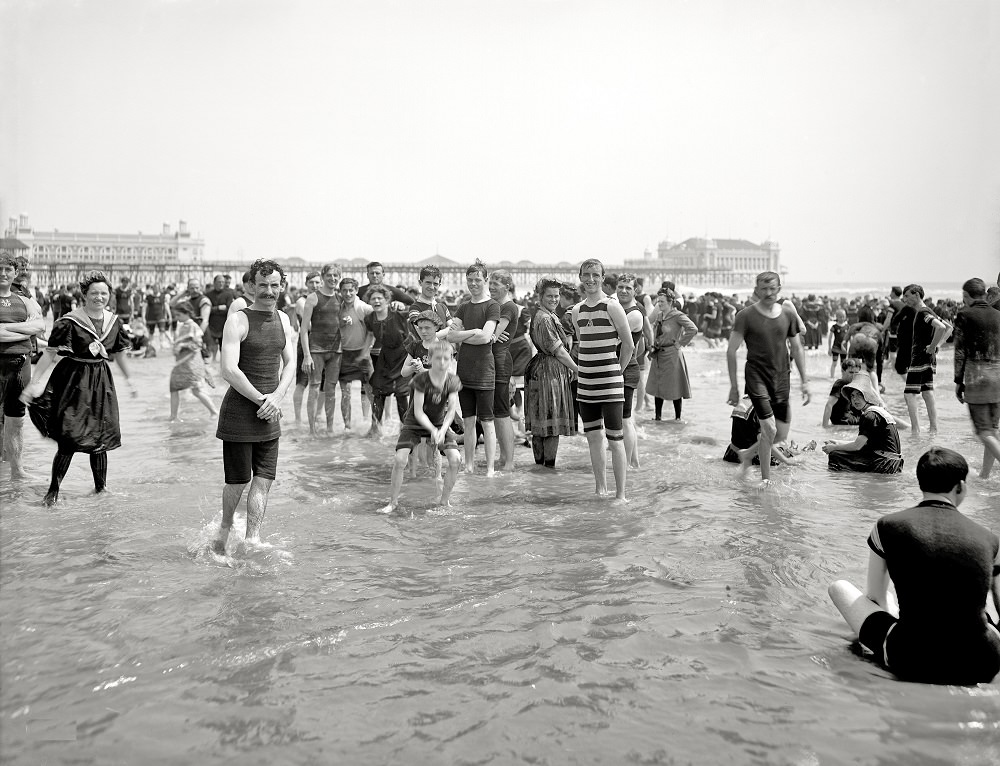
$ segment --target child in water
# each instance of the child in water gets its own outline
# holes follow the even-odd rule
[[[411,451],[426,437],[433,447],[444,451],[448,465],[442,488],[439,505],[447,508],[450,504],[449,498],[459,472],[459,447],[450,428],[458,410],[459,402],[458,393],[463,386],[456,374],[449,372],[453,354],[452,345],[446,341],[437,340],[430,343],[428,352],[431,369],[419,372],[412,378],[412,397],[401,427],[397,442],[391,481],[391,498],[389,504],[380,509],[380,513],[390,513],[397,508],[403,477]]]
[[[177,321],[177,326],[174,343],[174,351],[176,363],[171,372],[169,384],[170,396],[170,422],[178,420],[180,392],[189,388],[193,394],[214,416],[217,412],[210,398],[201,389],[201,384],[205,382],[212,386],[201,354],[202,342],[202,330],[193,320],[193,308],[189,302],[183,301],[172,308]]]

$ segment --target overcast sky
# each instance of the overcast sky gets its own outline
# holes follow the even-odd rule
[[[559,261],[597,257],[614,264],[692,235],[779,241],[790,281],[940,281],[993,276],[1000,268],[1000,4],[991,0],[697,0],[483,0],[316,0],[0,0],[0,215],[26,212],[37,229],[153,232],[182,218],[205,239],[209,256],[418,261],[437,252],[452,259]]]

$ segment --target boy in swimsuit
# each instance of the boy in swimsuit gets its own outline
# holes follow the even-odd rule
[[[846,621],[858,635],[860,644],[875,656],[876,661],[904,680],[943,684],[989,683],[1000,670],[1000,633],[996,625],[996,614],[987,614],[987,597],[991,595],[993,608],[1000,611],[1000,540],[995,534],[964,516],[957,508],[966,497],[968,466],[963,456],[952,450],[934,446],[920,457],[915,471],[924,500],[917,506],[879,518],[868,536],[869,558],[866,591],[843,579],[830,584],[829,594]],[[890,578],[896,587],[898,610],[888,591]]]
[[[420,443],[423,438],[428,438],[432,445],[446,454],[448,466],[442,487],[439,506],[450,507],[450,495],[456,481],[459,469],[459,448],[450,427],[457,413],[459,403],[458,392],[463,388],[458,376],[448,371],[452,362],[453,348],[447,341],[435,340],[429,350],[431,369],[417,373],[411,383],[413,395],[398,437],[391,481],[391,498],[389,504],[380,509],[380,513],[390,513],[397,508],[403,477],[411,450]]]

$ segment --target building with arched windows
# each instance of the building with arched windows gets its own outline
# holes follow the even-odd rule
[[[626,259],[626,267],[644,270],[654,269],[670,275],[673,281],[692,286],[724,286],[741,287],[754,284],[755,275],[769,270],[781,274],[783,270],[780,264],[780,249],[777,242],[768,240],[758,245],[746,240],[731,239],[690,238],[679,243],[664,241],[660,243],[655,254],[646,249],[643,259]]]
[[[191,235],[185,221],[180,221],[176,231],[172,231],[170,224],[164,223],[160,232],[155,234],[90,233],[36,230],[31,227],[26,213],[9,219],[4,237],[21,243],[38,283],[48,278],[53,283],[72,281],[81,272],[92,269],[100,269],[110,273],[126,275],[175,269],[179,266],[197,266],[202,262],[204,255],[204,241]]]

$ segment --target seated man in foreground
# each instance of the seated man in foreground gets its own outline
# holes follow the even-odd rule
[[[918,506],[879,518],[867,539],[870,549],[866,593],[844,579],[830,585],[829,595],[851,628],[858,633],[860,645],[875,655],[875,660],[904,680],[944,684],[972,684],[991,681],[1000,669],[1000,631],[986,612],[986,599],[991,592],[994,607],[1000,611],[1000,538],[957,511],[966,494],[967,462],[955,450],[933,447],[920,457],[915,471],[924,500]],[[890,602],[888,587],[891,578],[898,597],[898,612]]]

